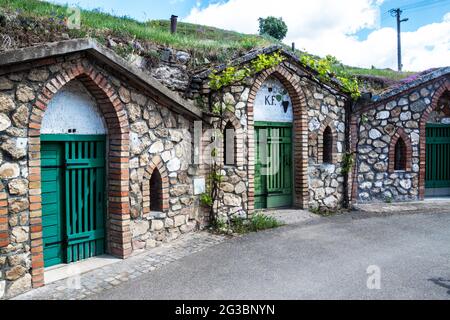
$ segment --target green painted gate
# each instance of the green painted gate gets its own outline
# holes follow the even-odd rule
[[[105,155],[106,148],[104,136],[42,135],[41,139],[42,143],[41,151],[42,157],[42,188],[44,259],[46,267],[62,263],[70,263],[96,256],[104,253],[105,239]]]
[[[426,131],[426,180],[425,185],[427,189],[427,193],[430,194],[430,189],[441,189],[437,194],[435,191],[434,195],[450,195],[450,125],[440,124],[427,124]]]
[[[285,123],[255,122],[255,141],[257,145],[257,155],[255,169],[255,209],[288,207],[292,205],[293,195],[292,138],[292,124]],[[265,141],[267,141],[267,144],[261,143]]]

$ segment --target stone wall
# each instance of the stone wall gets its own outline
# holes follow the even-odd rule
[[[35,63],[32,69],[20,67],[0,76],[0,271],[0,298],[12,297],[31,288],[33,274],[33,283],[43,284],[42,233],[40,182],[40,167],[36,166],[35,156],[40,147],[34,137],[35,131],[40,129],[39,117],[45,116],[42,92],[48,90],[48,96],[52,96],[68,79],[86,69],[95,78],[123,108],[119,113],[123,123],[129,123],[130,142],[124,140],[122,145],[131,145],[129,154],[122,146],[116,151],[110,147],[109,156],[128,154],[129,171],[125,172],[119,168],[116,174],[113,164],[109,166],[109,177],[129,177],[129,192],[117,191],[117,196],[112,197],[110,191],[110,202],[126,199],[117,209],[131,212],[131,220],[129,215],[121,215],[121,222],[109,220],[108,239],[112,239],[111,229],[120,231],[123,236],[121,240],[124,252],[152,247],[177,238],[180,234],[192,231],[203,222],[203,214],[193,190],[193,179],[203,175],[192,162],[192,147],[193,121],[162,106],[140,88],[131,87],[126,79],[118,79],[113,71],[96,64],[95,60],[81,53],[56,59],[49,59]],[[167,186],[161,192],[167,204],[160,213],[144,210],[148,195],[148,182],[151,165],[156,164]],[[119,124],[112,124],[111,118],[106,117],[109,126],[109,140],[124,138],[112,129]],[[87,88],[95,96],[99,89]],[[120,191],[119,184],[109,182],[109,188],[115,184]],[[109,249],[115,249],[108,240]]]
[[[235,128],[241,130],[243,137],[244,166],[235,168],[224,168],[225,181],[221,195],[222,208],[226,211],[238,212],[252,207],[246,199],[252,199],[254,193],[251,167],[254,166],[253,159],[255,149],[253,135],[253,122],[249,123],[249,104],[253,104],[253,100],[256,95],[252,90],[256,84],[260,85],[264,80],[273,76],[279,79],[290,92],[291,99],[303,110],[293,110],[299,118],[299,113],[305,111],[306,120],[304,128],[305,132],[294,132],[294,146],[296,138],[303,134],[307,136],[308,145],[306,147],[308,160],[304,162],[307,167],[305,171],[306,181],[300,172],[296,173],[294,188],[298,194],[293,197],[303,197],[302,192],[298,186],[302,182],[302,187],[307,189],[307,198],[305,208],[328,210],[341,209],[344,189],[343,185],[344,179],[341,173],[341,162],[345,146],[345,98],[332,88],[320,85],[309,79],[310,75],[303,69],[295,64],[286,62],[273,70],[266,71],[267,75],[263,74],[265,78],[261,80],[261,75],[246,79],[240,83],[225,88],[223,93],[219,95],[213,93],[210,100],[210,92],[206,82],[201,93],[202,100],[205,107],[219,103],[224,104],[240,122]],[[320,143],[325,123],[332,128],[334,137],[333,163],[325,164],[319,159]],[[296,154],[294,149],[294,166],[299,167],[299,163],[302,163],[302,152]],[[296,90],[302,95],[297,97]],[[252,106],[251,119],[254,116]],[[245,193],[241,193],[245,185]],[[294,87],[299,89],[289,89]]]
[[[341,208],[344,194],[344,188],[343,186],[344,178],[341,172],[341,164],[343,156],[345,153],[345,100],[341,97],[332,94],[319,86],[306,82],[304,87],[304,91],[307,99],[308,111],[308,155],[309,153],[308,167],[310,196],[309,207],[314,210],[329,210],[333,211]],[[333,146],[332,163],[323,163],[323,133],[327,127],[330,127],[333,134]]]
[[[358,202],[407,201],[420,199],[424,196],[420,194],[420,176],[421,170],[425,173],[425,167],[421,168],[421,158],[425,153],[425,135],[424,128],[421,128],[421,121],[427,113],[439,88],[441,88],[445,80],[441,78],[431,83],[426,83],[406,92],[397,95],[392,98],[371,106],[363,108],[362,112],[357,113],[358,123],[355,129],[357,136],[357,155],[354,200]],[[407,165],[406,170],[400,171],[393,170],[394,153],[395,143],[401,136],[407,145]],[[430,118],[431,121],[440,121],[441,116],[434,111]]]
[[[218,214],[223,218],[237,216],[246,218],[248,207],[248,163],[245,155],[248,154],[248,134],[246,108],[246,104],[248,97],[249,89],[241,85],[225,88],[223,94],[214,96],[211,104],[220,104],[225,111],[221,118],[211,118],[211,125],[214,131],[204,137],[205,146],[203,155],[205,163],[212,164],[215,160],[221,169],[222,183],[221,181],[218,200],[213,206],[218,209]],[[224,144],[224,130],[229,122],[232,126],[235,134],[234,145],[234,164],[225,165]],[[218,151],[217,157],[209,157],[212,148],[216,148]],[[210,136],[215,136],[214,143],[211,143]],[[205,170],[210,172],[211,166],[207,165]],[[206,106],[209,100],[205,98],[204,102]]]

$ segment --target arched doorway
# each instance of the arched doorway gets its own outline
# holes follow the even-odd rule
[[[41,168],[43,243],[44,249],[44,266],[48,267],[64,263],[69,263],[78,261],[103,254],[106,247],[106,181],[107,127],[95,100],[81,82],[75,80],[70,82],[57,92],[47,105],[47,109],[42,119],[41,134]]]
[[[256,97],[262,85],[267,79],[272,78],[277,79],[285,88],[292,103],[293,118],[292,125],[292,148],[293,168],[292,176],[293,186],[293,197],[292,202],[293,206],[304,209],[308,208],[309,197],[308,180],[308,147],[307,143],[308,139],[308,119],[306,98],[301,88],[301,83],[289,72],[281,65],[274,68],[269,69],[261,73],[255,80],[249,94],[249,99],[247,104],[248,112],[248,133],[249,150],[248,159],[249,166],[248,173],[249,177],[248,208],[251,215],[255,207],[256,199],[255,195],[256,187],[256,176],[257,168],[256,163],[257,149],[255,121],[255,103]],[[286,103],[286,101],[282,107],[283,113]],[[288,121],[286,125],[290,125]]]
[[[280,81],[274,77],[269,77],[264,81],[256,95],[254,106],[254,120],[256,151],[255,174],[255,209],[290,207],[293,205],[293,145],[293,125],[294,115],[292,102],[288,91]]]
[[[448,89],[436,99],[434,107],[428,115],[425,125],[426,135],[426,146],[425,151],[426,155],[425,182],[425,197],[450,197],[450,91]]]
[[[44,85],[33,106],[28,125],[28,156],[30,219],[30,225],[32,272],[33,287],[37,288],[44,285],[44,257],[43,234],[44,225],[43,221],[42,198],[41,186],[42,182],[41,130],[44,116],[47,111],[50,102],[55,96],[60,91],[73,81],[79,81],[95,99],[96,105],[100,111],[108,129],[107,146],[107,193],[105,197],[107,201],[107,252],[121,258],[127,258],[131,253],[132,249],[131,244],[129,196],[129,124],[124,105],[106,77],[100,73],[91,64],[72,63],[67,65]]]

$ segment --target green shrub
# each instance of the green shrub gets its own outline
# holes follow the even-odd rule
[[[276,218],[272,217],[262,214],[255,214],[251,219],[249,225],[250,231],[255,232],[279,227],[282,225]]]
[[[213,223],[212,228],[215,232],[222,234],[246,234],[252,232],[256,232],[276,228],[283,225],[276,219],[272,217],[261,214],[257,214],[250,219],[250,220],[239,217],[235,217],[230,219],[228,223],[222,219],[217,219],[217,221]]]

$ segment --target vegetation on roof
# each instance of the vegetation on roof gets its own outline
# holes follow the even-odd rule
[[[67,5],[58,5],[36,0],[0,0],[0,10],[8,11],[37,22],[43,20],[49,27],[55,24],[66,31],[70,38],[79,38],[89,36],[95,38],[103,43],[110,36],[127,39],[135,39],[143,42],[147,41],[157,45],[171,47],[176,49],[189,51],[194,56],[201,58],[199,63],[206,62],[225,62],[233,57],[255,48],[259,48],[273,44],[275,40],[268,37],[253,35],[248,35],[220,29],[179,22],[177,34],[170,34],[169,21],[159,21],[140,22],[126,16],[118,17],[99,10],[81,10],[81,30],[64,28],[64,22],[69,16]]]
[[[0,51],[2,45],[8,49],[18,47],[25,47],[39,43],[79,38],[90,37],[97,39],[100,43],[107,44],[110,39],[119,44],[112,49],[122,56],[126,56],[137,51],[142,55],[148,57],[159,58],[153,47],[168,47],[189,52],[192,57],[189,67],[193,68],[228,62],[242,55],[251,50],[278,44],[287,49],[289,48],[277,40],[268,36],[251,35],[204,26],[187,23],[179,22],[177,34],[170,34],[170,22],[165,20],[156,20],[145,22],[139,22],[127,16],[117,16],[104,12],[100,9],[94,10],[81,10],[81,30],[67,28],[65,23],[70,13],[67,5],[56,5],[44,1],[32,0],[0,0]],[[399,73],[392,70],[366,69],[345,66],[338,63],[332,63],[332,70],[325,71],[326,77],[343,77],[350,81],[342,81],[350,93],[356,92],[353,77],[375,76],[380,79],[383,87],[383,78],[388,79],[386,87],[395,81],[408,77],[412,73]],[[321,72],[320,66],[327,58],[322,59],[297,50],[295,54],[307,65]],[[15,17],[15,24],[9,24],[7,15]]]
[[[408,77],[416,73],[412,72],[400,72],[389,69],[364,68],[350,67],[347,66],[346,69],[349,74],[356,76],[369,76],[386,78],[395,81],[399,81]]]

